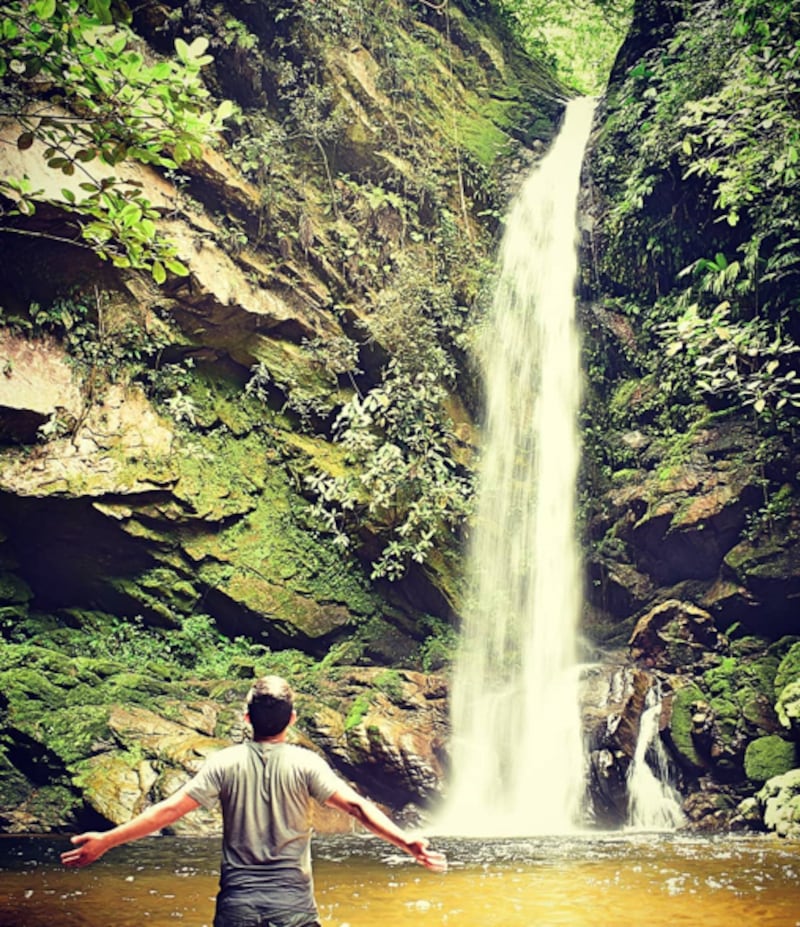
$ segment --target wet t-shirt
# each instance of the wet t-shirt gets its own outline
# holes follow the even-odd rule
[[[234,893],[243,900],[266,902],[278,909],[312,912],[316,910],[313,894],[310,851],[311,828],[309,822],[310,798],[323,805],[343,783],[323,759],[305,748],[283,742],[269,743],[248,742],[226,748],[210,756],[200,771],[186,786],[187,794],[208,809],[219,799],[223,808],[223,836],[221,882],[222,894]]]

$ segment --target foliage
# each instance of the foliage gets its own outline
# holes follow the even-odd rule
[[[692,304],[678,320],[662,325],[667,342],[667,358],[684,351],[692,363],[697,376],[695,383],[696,391],[739,405],[751,406],[756,413],[778,412],[788,403],[800,409],[800,383],[791,362],[800,347],[787,338],[767,319],[753,319],[737,322],[731,321],[731,304],[724,300],[707,315],[701,315],[697,304]]]
[[[345,531],[352,523],[354,514],[363,513],[388,528],[389,539],[373,567],[373,577],[401,578],[410,561],[423,563],[436,542],[459,526],[470,512],[472,489],[470,476],[462,472],[451,455],[449,421],[442,407],[447,394],[431,372],[409,370],[395,358],[389,363],[383,383],[363,397],[356,396],[341,411],[334,427],[345,450],[347,463],[352,465],[343,476],[330,476],[321,472],[307,477],[308,486],[319,499],[314,512],[334,535],[336,543],[345,548],[351,543]]]
[[[584,93],[598,93],[604,88],[617,51],[630,19],[632,3],[603,0],[581,0],[577,3],[560,0],[495,0],[496,5],[530,54],[544,58],[550,55],[554,58],[557,72],[562,80]]]
[[[51,628],[47,636],[50,643],[58,645],[60,659],[84,657],[95,662],[97,668],[107,667],[106,673],[142,672],[144,667],[150,675],[164,679],[181,679],[193,674],[207,678],[221,679],[230,678],[231,669],[242,659],[256,664],[270,658],[267,648],[241,637],[232,640],[220,633],[212,618],[202,614],[189,615],[182,619],[176,629],[159,628],[146,624],[140,616],[127,620],[108,615],[86,613],[79,616],[80,628]],[[32,617],[27,621],[4,620],[0,629],[5,640],[2,645],[10,656],[19,652],[11,645],[36,647],[36,654],[44,653],[36,643],[41,638],[41,623]],[[15,656],[15,662],[24,662],[23,656]]]
[[[428,634],[421,650],[422,667],[425,672],[436,672],[450,666],[456,654],[458,642],[458,633],[452,625],[439,619],[427,615],[421,622],[421,626]]]
[[[22,128],[16,143],[21,151],[40,150],[48,166],[63,173],[66,183],[59,196],[36,188],[27,176],[0,180],[0,190],[16,205],[6,214],[29,216],[44,204],[67,212],[78,226],[83,245],[120,267],[146,268],[160,284],[169,272],[184,276],[188,271],[176,255],[176,247],[157,232],[158,212],[142,193],[140,182],[124,176],[124,161],[171,169],[201,154],[203,144],[211,139],[233,109],[228,100],[213,109],[199,73],[211,60],[206,37],[197,37],[190,45],[181,39],[175,40],[176,58],[150,64],[138,47],[136,37],[124,23],[114,22],[112,0],[15,0],[6,4],[0,17],[0,81],[6,111]],[[47,90],[46,98],[32,105],[29,100]]]
[[[775,426],[795,414],[800,400],[792,367],[797,348],[797,278],[800,273],[800,241],[796,233],[800,194],[796,164],[800,155],[800,117],[795,102],[800,91],[800,15],[793,3],[734,0],[726,4],[703,4],[693,8],[691,18],[677,24],[662,45],[641,56],[612,95],[607,133],[594,152],[594,176],[611,192],[612,204],[606,222],[609,239],[598,268],[606,289],[623,290],[652,306],[640,328],[649,359],[640,352],[637,365],[657,372],[659,381],[673,385],[673,403],[706,399],[714,409],[750,409]]]

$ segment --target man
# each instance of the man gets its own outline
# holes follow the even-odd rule
[[[257,680],[248,694],[245,718],[253,728],[253,740],[225,748],[209,757],[200,771],[174,795],[150,807],[126,823],[105,832],[88,832],[72,837],[74,848],[61,855],[62,862],[68,867],[82,867],[96,860],[111,848],[158,831],[201,805],[209,807],[219,798],[223,816],[223,840],[220,891],[217,898],[214,927],[319,927],[311,870],[309,813],[310,799],[346,812],[375,834],[413,856],[418,863],[436,872],[447,869],[444,855],[429,849],[427,839],[409,837],[371,802],[363,798],[333,772],[323,759],[307,749],[287,743],[287,730],[296,719],[291,688],[281,677],[269,676]]]

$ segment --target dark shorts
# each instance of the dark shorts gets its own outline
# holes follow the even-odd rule
[[[218,899],[213,923],[213,927],[321,927],[316,914],[286,911],[279,911],[269,905],[262,905],[249,901],[238,901],[234,899]]]

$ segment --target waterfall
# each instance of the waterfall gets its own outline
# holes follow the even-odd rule
[[[644,711],[641,716],[639,734],[635,754],[628,771],[627,781],[629,805],[628,827],[638,830],[673,830],[685,821],[680,802],[680,795],[671,783],[669,757],[659,735],[659,722],[662,704],[660,685],[657,679],[647,694]]]
[[[574,320],[577,243],[576,216],[581,164],[594,110],[593,101],[582,99],[568,103],[562,128],[550,151],[526,181],[511,210],[500,249],[498,281],[482,350],[486,392],[486,408],[477,513],[469,560],[470,588],[452,686],[452,779],[440,829],[463,835],[524,835],[567,832],[575,827],[584,791],[584,759],[577,694],[576,632],[581,602],[581,578],[576,533],[576,477],[579,459],[578,411],[580,396],[579,342]]]

